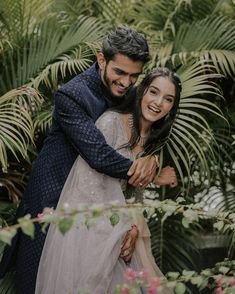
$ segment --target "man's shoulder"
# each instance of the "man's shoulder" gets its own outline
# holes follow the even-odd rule
[[[99,75],[96,68],[96,64],[93,64],[92,66],[82,73],[79,74],[63,85],[59,88],[58,92],[68,93],[75,92],[73,93],[78,93],[82,90],[84,90],[90,88],[94,88],[99,86],[99,79],[100,81]]]

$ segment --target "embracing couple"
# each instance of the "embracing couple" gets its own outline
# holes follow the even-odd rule
[[[52,118],[52,126],[42,149],[34,165],[31,177],[17,213],[17,218],[29,213],[35,218],[45,207],[61,208],[65,203],[74,208],[82,203],[91,204],[117,202],[125,204],[126,191],[128,184],[136,188],[134,194],[138,202],[142,200],[142,191],[149,183],[153,182],[158,185],[169,185],[173,187],[177,185],[175,170],[169,166],[164,167],[159,176],[155,176],[158,166],[158,156],[153,153],[159,145],[166,141],[176,116],[180,98],[181,84],[177,75],[165,68],[157,68],[148,74],[137,87],[133,87],[145,64],[150,58],[147,42],[143,36],[131,28],[121,26],[110,32],[103,42],[101,51],[97,56],[97,62],[84,72],[61,87],[55,94],[55,105]],[[162,275],[151,254],[150,235],[146,222],[142,215],[123,215],[116,226],[112,227],[108,219],[102,216],[97,219],[96,224],[88,230],[86,226],[80,225],[74,227],[63,237],[55,226],[50,225],[47,235],[42,233],[39,225],[36,226],[35,238],[33,240],[20,232],[14,238],[12,246],[6,248],[1,265],[1,276],[15,266],[17,294],[76,294],[79,290],[89,293],[112,293],[117,285],[125,283],[124,274],[128,266],[137,272],[146,267],[151,277],[158,277]],[[169,289],[163,288],[162,293],[171,293]],[[80,215],[75,220],[79,225]],[[140,289],[140,293],[145,293],[145,289]]]

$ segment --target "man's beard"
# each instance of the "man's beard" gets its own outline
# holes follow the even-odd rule
[[[112,106],[116,106],[121,104],[125,100],[126,96],[126,92],[123,96],[118,96],[112,93],[111,87],[113,83],[108,77],[107,72],[107,67],[106,65],[104,71],[104,75],[103,77],[106,87],[105,87],[107,91],[107,98],[112,105]]]

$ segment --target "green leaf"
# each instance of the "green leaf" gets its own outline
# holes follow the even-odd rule
[[[220,268],[219,266],[219,271],[225,275],[229,272],[230,269],[228,267],[222,266]]]
[[[187,210],[183,212],[184,217],[185,217],[191,222],[196,221],[200,220],[199,219],[197,212],[194,211],[190,209]]]
[[[213,224],[214,229],[215,228],[219,230],[219,231],[222,230],[223,226],[224,228],[224,222],[223,221],[219,221]]]
[[[234,220],[235,223],[235,213],[231,213],[229,216],[229,219]]]
[[[0,240],[9,245],[11,245],[11,241],[14,236],[15,236],[16,232],[16,230],[14,229],[8,230],[4,229],[0,231]]]
[[[95,219],[96,218],[100,216],[102,216],[103,212],[103,210],[94,210],[92,211],[92,215]]]
[[[170,278],[176,280],[180,275],[180,273],[178,272],[168,272],[167,274],[167,278]]]
[[[91,228],[92,224],[91,220],[87,219],[86,219],[84,223],[84,224],[88,230]]]
[[[210,269],[206,269],[202,271],[201,274],[207,276],[208,277],[212,275],[213,274],[211,270]]]
[[[185,293],[186,289],[186,286],[182,283],[177,283],[174,289],[174,290],[176,294],[181,294]]]
[[[33,223],[29,221],[24,223],[23,223],[21,227],[21,228],[25,235],[26,234],[27,236],[31,236],[29,237],[34,238],[35,227]]]
[[[186,228],[189,228],[189,226],[191,222],[191,221],[188,220],[188,218],[183,217],[182,221],[182,225]]]
[[[182,197],[177,197],[176,201],[178,204],[186,201],[185,200],[183,197]]]
[[[73,224],[73,218],[69,217],[66,217],[62,219],[59,222],[58,227],[61,233],[64,235],[70,230]]]
[[[110,217],[110,219],[109,217],[112,226],[114,226],[119,222],[120,218],[118,214],[117,213],[113,213]]]
[[[176,281],[169,281],[167,284],[168,287],[172,289],[173,288],[175,287],[176,283]]]
[[[198,277],[192,277],[191,279],[191,283],[198,286],[199,288],[201,284],[202,284],[203,280],[204,279],[200,276],[196,276]]]
[[[187,277],[185,278],[190,278],[197,272],[193,271],[183,270],[182,274],[185,276]]]
[[[41,226],[41,230],[45,235],[47,231],[47,229],[49,225],[48,223],[43,223],[42,228]]]
[[[26,235],[31,237],[32,238],[34,237],[34,233],[35,229],[34,224],[32,223],[30,214],[28,214],[23,217],[18,219],[18,223],[19,223],[24,234],[26,234]]]

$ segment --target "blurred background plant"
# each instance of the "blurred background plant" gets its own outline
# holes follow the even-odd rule
[[[53,93],[59,86],[87,68],[95,61],[95,55],[105,34],[116,25],[123,24],[130,25],[146,35],[151,49],[152,59],[145,69],[146,73],[156,66],[166,66],[180,74],[183,88],[179,114],[173,128],[168,142],[161,154],[169,153],[178,172],[179,185],[176,189],[150,187],[148,192],[157,199],[173,198],[182,195],[188,203],[204,203],[207,210],[217,208],[223,211],[227,210],[235,211],[235,154],[234,149],[235,105],[234,101],[235,51],[235,5],[233,0],[74,0],[2,0],[0,7],[0,163],[0,217],[2,226],[12,223],[15,208],[20,200],[29,176],[32,164],[38,154],[51,123],[51,113],[53,106]],[[173,216],[162,222],[161,214],[157,213],[149,222],[152,232],[153,252],[163,271],[201,268],[206,265],[202,251],[202,241],[196,236],[206,236],[214,234],[211,224],[206,220],[196,226],[188,228],[182,227],[180,218]],[[234,236],[228,233],[222,242],[226,249],[221,256],[215,254],[217,258],[233,257]]]

